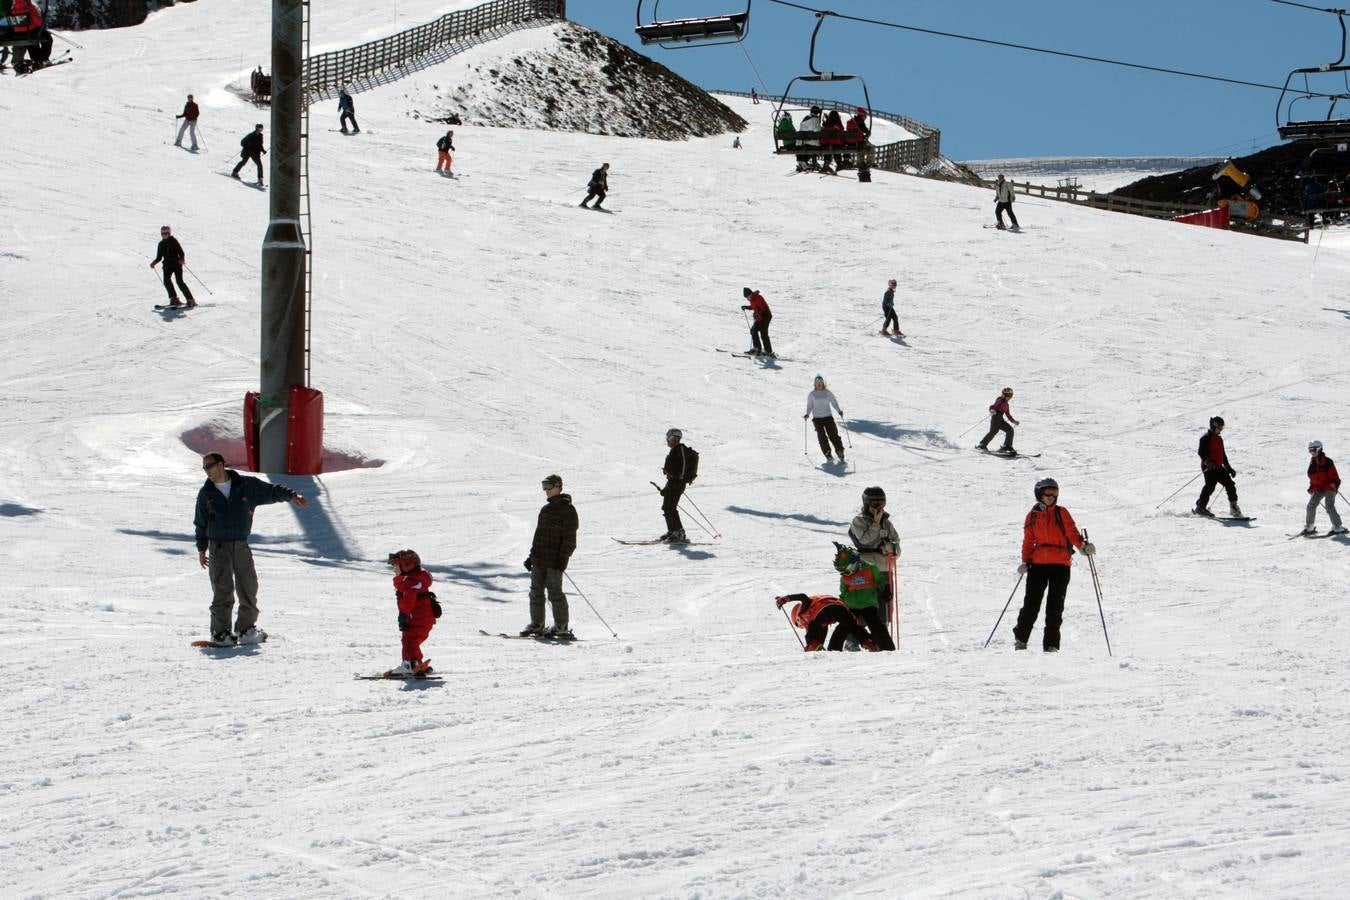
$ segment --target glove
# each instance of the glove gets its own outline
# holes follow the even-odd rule
[[[1090,557],[1095,555],[1095,545],[1090,542],[1084,542],[1080,549],[1084,555]]]
[[[752,308],[753,307],[747,305],[743,305],[740,309],[747,310],[751,310]]]
[[[526,571],[532,571],[532,558],[528,558],[524,561],[523,565]]]
[[[1228,475],[1230,478],[1234,477],[1238,474],[1236,470],[1230,467],[1226,470]]]
[[[803,417],[804,420],[808,418],[809,418],[809,414],[804,414]]]
[[[152,269],[156,267],[156,263],[155,262],[151,262],[149,265]]]
[[[398,615],[398,625],[400,632],[405,632],[411,628],[411,618],[408,613],[400,612]]]
[[[791,598],[788,596],[781,596],[774,599],[777,608],[781,610],[786,603],[790,602]]]
[[[1024,575],[1028,572],[1029,568],[1028,563],[1024,562],[1019,565],[1018,570],[1019,575]]]

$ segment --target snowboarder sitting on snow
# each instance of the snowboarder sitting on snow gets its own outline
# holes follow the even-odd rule
[[[432,672],[430,661],[422,658],[421,644],[426,640],[442,611],[435,594],[431,592],[432,578],[421,566],[418,554],[409,548],[389,554],[387,562],[396,569],[393,578],[398,614],[398,627],[401,633],[402,663],[384,674],[393,677],[424,677]]]
[[[1037,501],[1025,519],[1019,574],[1026,575],[1026,595],[1014,629],[1015,649],[1024,650],[1036,621],[1048,585],[1049,590],[1043,637],[1043,649],[1046,653],[1059,651],[1062,615],[1069,582],[1072,547],[1077,546],[1087,557],[1095,554],[1095,546],[1083,540],[1069,511],[1058,506],[1059,486],[1053,478],[1045,478],[1036,483],[1034,490]]]
[[[826,649],[830,651],[841,651],[846,640],[850,638],[871,650],[876,649],[854,613],[837,596],[793,594],[774,598],[779,609],[789,602],[796,604],[791,611],[790,618],[793,625],[805,631],[805,652],[812,652]],[[837,625],[827,647],[825,641],[830,625]]]
[[[539,514],[529,556],[523,565],[531,574],[529,597],[531,622],[519,633],[523,636],[546,635],[553,638],[572,639],[573,635],[569,625],[569,610],[566,596],[562,589],[563,574],[577,543],[578,517],[570,495],[564,493],[561,476],[554,474],[543,479],[541,484],[548,500]],[[554,624],[545,631],[545,590],[552,610]]]
[[[1014,431],[1011,425],[1021,425],[1011,414],[1009,402],[1014,395],[1012,387],[1005,387],[998,398],[989,407],[991,418],[989,431],[979,443],[977,449],[988,450],[988,444],[1000,430],[1006,433],[1003,445],[998,452],[1012,454],[1017,453],[1013,447]]]
[[[161,229],[161,239],[157,246],[157,257],[149,264],[152,269],[160,262],[164,262],[163,281],[172,307],[183,306],[175,292],[173,278],[187,300],[186,307],[191,309],[197,305],[190,290],[183,277],[183,268],[185,264],[185,254],[180,244],[171,234],[170,226],[164,225]]]
[[[448,130],[444,136],[437,141],[438,159],[436,171],[443,172],[448,175],[452,174],[451,170],[453,157],[455,150],[453,143],[453,130]]]
[[[753,347],[747,351],[748,354],[775,357],[769,336],[768,329],[773,317],[769,306],[759,291],[743,286],[743,296],[749,303],[740,307],[744,310],[752,311],[753,321],[751,332]]]
[[[1308,535],[1315,533],[1315,519],[1317,507],[1324,504],[1332,524],[1330,534],[1345,534],[1346,530],[1335,507],[1335,500],[1341,482],[1333,460],[1325,456],[1321,441],[1315,440],[1309,443],[1308,447],[1311,457],[1307,472],[1310,482],[1308,490],[1310,497],[1307,507],[1306,526],[1302,533]]]
[[[813,390],[808,393],[806,412],[802,418],[812,418],[819,444],[827,462],[832,462],[834,458],[831,452],[831,442],[841,463],[845,462],[844,448],[834,419],[831,413],[831,406],[843,417],[842,411],[833,393],[827,389],[823,376],[817,374],[814,379]]]
[[[878,596],[878,585],[882,583],[882,574],[876,567],[864,561],[856,550],[835,542],[836,552],[833,566],[840,574],[839,597],[847,607],[855,613],[864,626],[875,648],[885,651],[893,651],[897,648],[880,616]]]
[[[1205,482],[1194,510],[1196,514],[1213,518],[1214,514],[1208,508],[1208,501],[1217,484],[1222,484],[1225,488],[1230,506],[1230,516],[1237,518],[1244,517],[1238,505],[1237,492],[1232,478],[1238,473],[1229,464],[1221,434],[1225,423],[1220,416],[1211,417],[1209,430],[1200,438],[1197,452],[1201,459]]]
[[[591,198],[596,198],[593,208],[598,210],[603,209],[601,205],[607,196],[607,175],[610,165],[607,161],[599,168],[594,170],[588,184],[588,192],[585,198],[579,205],[585,209]]]

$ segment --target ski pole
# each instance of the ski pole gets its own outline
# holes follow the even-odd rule
[[[49,30],[49,33],[55,38],[59,39],[77,49],[85,49],[82,45],[69,39],[54,31]]]
[[[958,439],[964,436],[976,427],[986,421],[982,418],[981,420],[966,429],[958,435]]]
[[[1023,579],[1024,573],[1019,573],[1019,577],[1001,613],[983,647],[987,648],[1002,619],[1010,605],[1011,601]]]
[[[709,520],[707,525],[697,517],[693,517],[693,522],[712,537],[717,538],[721,537],[720,533],[716,533],[710,529],[711,523]],[[683,506],[683,499],[689,498],[687,493],[682,496],[679,508],[683,510],[687,515],[692,515],[688,509]],[[664,492],[659,485],[652,481],[648,482],[664,497]],[[702,516],[701,510],[699,510],[699,514],[705,521],[707,516]],[[689,502],[693,503],[692,498]],[[695,510],[697,508],[695,503]]]
[[[714,538],[721,538],[720,533],[711,521],[698,506],[686,488],[683,499],[687,499],[697,512],[699,516],[703,518],[713,530],[712,533]]]
[[[1156,506],[1155,505],[1155,510],[1159,508],[1173,498],[1197,479],[1204,474],[1203,471],[1199,473],[1179,488]]]
[[[804,415],[803,420],[803,453],[809,460],[808,443],[808,426],[806,417]]]
[[[618,636],[603,618],[577,585],[570,575],[564,569],[563,573],[572,587],[583,600],[591,609],[606,628],[611,631],[611,635],[618,640]]]
[[[213,291],[191,270],[184,262],[184,269],[189,272],[195,280],[197,280],[202,287],[205,288],[209,295],[213,295]]]
[[[877,322],[881,320],[883,316],[878,316],[870,321],[864,328],[869,331],[874,327]]]
[[[1113,656],[1109,640],[1109,635],[1105,621],[1102,603],[1102,597],[1098,574],[1095,565],[1095,551],[1088,559],[1095,592],[1105,639],[1108,650],[1108,656]],[[1082,533],[1084,542],[1090,541],[1085,528]]]
[[[897,574],[897,556],[892,553],[887,553],[888,573],[888,584],[890,596],[891,610],[892,637],[894,642],[898,645],[899,633],[898,593]]]
[[[851,436],[851,432],[848,427],[844,418],[841,413],[840,419],[840,423],[843,427],[847,441],[847,446],[852,450]]]
[[[783,607],[779,605],[780,612],[782,612],[790,627],[792,632],[799,642],[803,650],[805,650],[805,643],[801,636],[797,633],[797,629],[792,623],[790,618]]]

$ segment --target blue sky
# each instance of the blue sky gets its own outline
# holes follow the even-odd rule
[[[862,74],[876,109],[905,114],[942,129],[944,154],[959,159],[1017,156],[1239,155],[1280,141],[1275,132],[1277,92],[1057,58],[834,19],[824,24],[817,52],[817,68]],[[818,3],[802,0],[802,4],[857,16],[1126,61],[1281,86],[1290,69],[1333,62],[1341,50],[1336,17],[1261,0],[1134,0],[1129,4],[1052,0],[834,0]],[[750,61],[772,91],[778,94],[794,75],[806,73],[814,16],[767,0],[753,0],[750,34],[743,45],[672,50],[641,47],[633,33],[636,3],[625,0],[568,0],[568,17],[636,48],[703,87],[747,90],[758,83]],[[662,19],[745,9],[744,0],[662,0]],[[1344,79],[1325,75],[1324,88],[1350,92]],[[845,98],[858,89],[843,82],[832,89]],[[1305,105],[1307,118],[1321,118],[1326,109]],[[811,84],[808,93],[826,97],[825,89]]]

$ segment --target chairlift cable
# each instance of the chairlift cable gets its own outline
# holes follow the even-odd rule
[[[738,45],[741,49],[761,88],[764,92],[765,98],[770,98],[772,95],[765,81],[744,46],[744,42],[738,42]]]
[[[827,13],[841,19],[935,36],[1089,62],[1093,62],[1140,70],[1275,91],[1283,91],[1283,87],[1239,79],[1129,62],[1065,51],[1056,50],[937,30],[822,10],[785,0],[768,0],[777,4],[816,14]],[[1309,92],[1309,96],[1334,96]]]
[[[1295,7],[1310,11],[1323,12],[1339,15],[1346,15],[1347,11],[1343,9],[1331,8],[1322,8],[1296,2],[1292,0],[1269,0],[1269,2]]]

